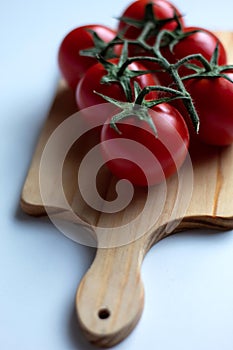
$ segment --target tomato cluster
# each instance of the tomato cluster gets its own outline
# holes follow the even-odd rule
[[[187,154],[190,140],[196,140],[213,145],[223,146],[233,143],[233,67],[228,65],[225,48],[214,33],[204,28],[187,26],[179,9],[167,0],[138,0],[130,3],[119,18],[119,24],[115,30],[100,24],[92,24],[76,28],[65,36],[59,48],[58,59],[60,70],[69,87],[74,91],[78,109],[83,110],[88,107],[101,104],[107,101],[116,106],[116,113],[97,115],[86,114],[88,125],[92,125],[93,118],[99,118],[103,126],[99,131],[102,144],[102,153],[111,171],[120,178],[127,179],[137,185],[153,185],[174,174],[184,161]],[[148,157],[134,150],[135,141],[149,150]],[[132,140],[131,145],[124,142],[125,139]],[[153,156],[156,161],[152,162]]]

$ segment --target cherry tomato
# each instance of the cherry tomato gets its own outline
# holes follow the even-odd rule
[[[153,11],[154,15],[158,20],[162,20],[174,17],[174,10],[178,14],[176,15],[181,16],[179,10],[170,2],[166,0],[139,0],[133,2],[126,8],[121,17],[127,17],[131,19],[138,20],[143,20],[145,15],[145,6],[149,3],[153,3]],[[132,39],[136,39],[142,31],[142,28],[138,28],[125,22],[121,20],[118,27],[118,31],[125,31],[124,34],[126,38]],[[162,29],[166,29],[170,30],[174,29],[177,25],[176,20],[171,20],[173,21],[167,23],[162,26]],[[158,23],[155,27],[155,31],[161,28],[161,24]],[[182,17],[180,17],[181,24],[184,24]]]
[[[156,137],[148,123],[132,115],[116,124],[121,133],[116,132],[110,125],[110,118],[103,126],[101,134],[101,147],[104,159],[111,172],[120,179],[127,179],[133,184],[141,186],[153,185],[159,183],[176,172],[185,160],[189,144],[189,133],[185,122],[181,115],[175,108],[168,104],[162,103],[149,110],[150,115],[157,129],[158,137]],[[136,145],[142,145],[148,150],[146,152]]]
[[[91,24],[93,25],[87,25],[75,28],[65,36],[59,48],[58,57],[58,62],[60,70],[63,76],[68,84],[72,89],[76,88],[78,82],[89,67],[96,63],[96,59],[91,57],[81,56],[78,52],[82,50],[93,47],[94,45],[92,34],[87,30],[90,29],[96,32],[97,34],[103,41],[108,42],[112,40],[115,37],[116,33],[115,31],[105,26],[96,24],[97,25]]]
[[[188,80],[185,84],[187,91],[189,91],[200,119],[200,129],[197,138],[203,142],[209,144],[222,146],[231,144],[233,140],[233,83],[222,77],[206,77],[200,78],[201,77]],[[233,80],[233,71],[230,73],[224,73]]]
[[[81,110],[85,109],[92,106],[102,104],[106,102],[103,98],[94,92],[95,91],[102,94],[123,102],[127,102],[127,98],[123,89],[119,82],[106,83],[102,83],[101,80],[108,72],[101,63],[97,63],[88,69],[83,77],[80,81],[77,87],[76,92],[76,101],[79,108]],[[134,78],[131,78],[130,82],[132,91],[134,90],[134,82],[137,82],[141,88],[148,86],[154,85],[157,83],[155,79],[152,74],[148,73]],[[128,69],[137,71],[140,70],[146,70],[145,67],[138,63],[134,62],[128,66]],[[156,92],[152,92],[147,95],[147,99],[155,99],[157,96]],[[112,63],[116,66],[118,62],[118,59],[112,59],[108,61]],[[104,114],[98,118],[102,118],[103,124],[107,118]],[[90,117],[88,122],[91,124],[92,112],[90,112]],[[84,113],[87,115],[89,113]]]
[[[225,49],[223,45],[219,40],[215,34],[211,32],[206,29],[198,27],[187,27],[182,29],[184,34],[189,33],[196,30],[200,30],[200,31],[185,37],[178,42],[173,48],[172,53],[168,46],[161,49],[162,54],[170,63],[174,63],[188,55],[195,54],[201,54],[209,61],[210,61],[217,44],[219,44],[219,48],[218,65],[225,65],[227,62],[227,57]],[[156,73],[162,85],[169,85],[172,81],[170,77],[167,73]],[[182,77],[186,75],[194,73],[194,71],[188,68],[183,65],[179,69],[179,73]],[[193,60],[189,62],[196,65],[201,66],[201,63],[197,60]],[[153,69],[153,64],[149,64],[148,68]]]

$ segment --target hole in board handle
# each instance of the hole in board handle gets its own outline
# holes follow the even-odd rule
[[[100,309],[98,313],[98,317],[103,320],[104,319],[106,319],[110,317],[110,312],[107,308],[104,308]]]

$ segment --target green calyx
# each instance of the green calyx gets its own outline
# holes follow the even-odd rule
[[[172,31],[164,30],[160,32],[162,35],[162,39],[160,42],[160,46],[163,47],[168,46],[170,51],[173,52],[175,45],[176,45],[181,41],[186,38],[191,36],[199,32],[203,32],[203,30],[201,29],[197,29],[190,31],[186,32],[183,30],[183,26],[178,15],[176,14],[174,19],[175,19],[177,24],[176,28]]]
[[[145,7],[145,13],[143,19],[139,20],[132,18],[124,16],[117,18],[121,21],[127,24],[135,27],[141,29],[146,27],[146,25],[149,29],[144,37],[144,39],[148,39],[151,35],[157,35],[164,25],[173,21],[177,19],[177,15],[174,10],[174,16],[170,18],[162,19],[157,18],[156,14],[154,10],[158,5],[152,3],[148,3]],[[150,24],[149,28],[148,24]]]
[[[121,111],[117,113],[111,118],[110,125],[117,133],[121,134],[121,132],[118,127],[117,124],[121,121],[127,118],[132,117],[139,119],[140,121],[144,121],[147,122],[155,135],[157,138],[157,130],[151,117],[147,106],[143,104],[139,105],[134,102],[122,102],[109,97],[109,96],[104,95],[97,92],[94,93],[96,93],[108,102],[109,102],[117,106]],[[139,88],[135,83],[135,96],[137,96],[137,91]]]
[[[117,57],[117,56],[114,51],[114,47],[116,44],[120,44],[123,42],[117,34],[114,39],[113,39],[109,42],[105,42],[105,41],[101,39],[95,31],[91,29],[87,29],[87,30],[92,36],[94,46],[87,49],[81,50],[79,51],[79,55],[84,56],[96,58],[97,55],[102,55],[105,59],[109,59]]]
[[[218,65],[219,51],[219,45],[217,42],[217,44],[214,51],[210,61],[209,63],[203,56],[197,57],[195,59],[199,60],[202,66],[198,66],[194,64],[185,64],[186,67],[193,70],[195,72],[182,78],[183,81],[186,80],[194,78],[215,78],[219,77],[224,78],[232,83],[233,83],[233,81],[226,73],[233,70],[233,65]],[[195,56],[194,54],[193,57]]]
[[[133,116],[141,121],[145,121],[149,126],[152,130],[156,137],[158,136],[156,126],[153,121],[150,115],[149,110],[151,108],[162,103],[169,102],[176,99],[182,99],[187,100],[191,98],[187,92],[184,93],[174,89],[166,87],[160,86],[149,86],[141,89],[139,85],[135,81],[134,88],[134,92],[135,98],[133,102],[122,102],[105,95],[99,93],[95,91],[95,93],[102,97],[106,101],[113,104],[122,110],[111,118],[110,126],[117,132],[121,134],[117,124],[122,120]],[[170,96],[147,101],[144,97],[152,91],[167,92]]]
[[[101,82],[103,84],[109,84],[116,83],[120,84],[124,92],[127,101],[132,102],[133,96],[131,86],[131,81],[132,79],[150,72],[151,71],[145,70],[132,70],[128,69],[128,65],[132,62],[128,57],[128,45],[127,41],[125,41],[120,58],[119,59],[118,63],[115,63],[108,61],[99,55],[96,57],[103,66],[108,73],[102,77]]]

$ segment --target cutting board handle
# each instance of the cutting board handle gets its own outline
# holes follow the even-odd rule
[[[144,254],[143,244],[140,239],[130,244],[115,248],[98,249],[93,263],[82,280],[77,291],[76,300],[76,305],[77,315],[82,329],[87,339],[92,343],[100,347],[110,347],[118,343],[126,337],[133,329],[136,325],[142,313],[144,302],[144,289],[140,275],[140,269]]]

